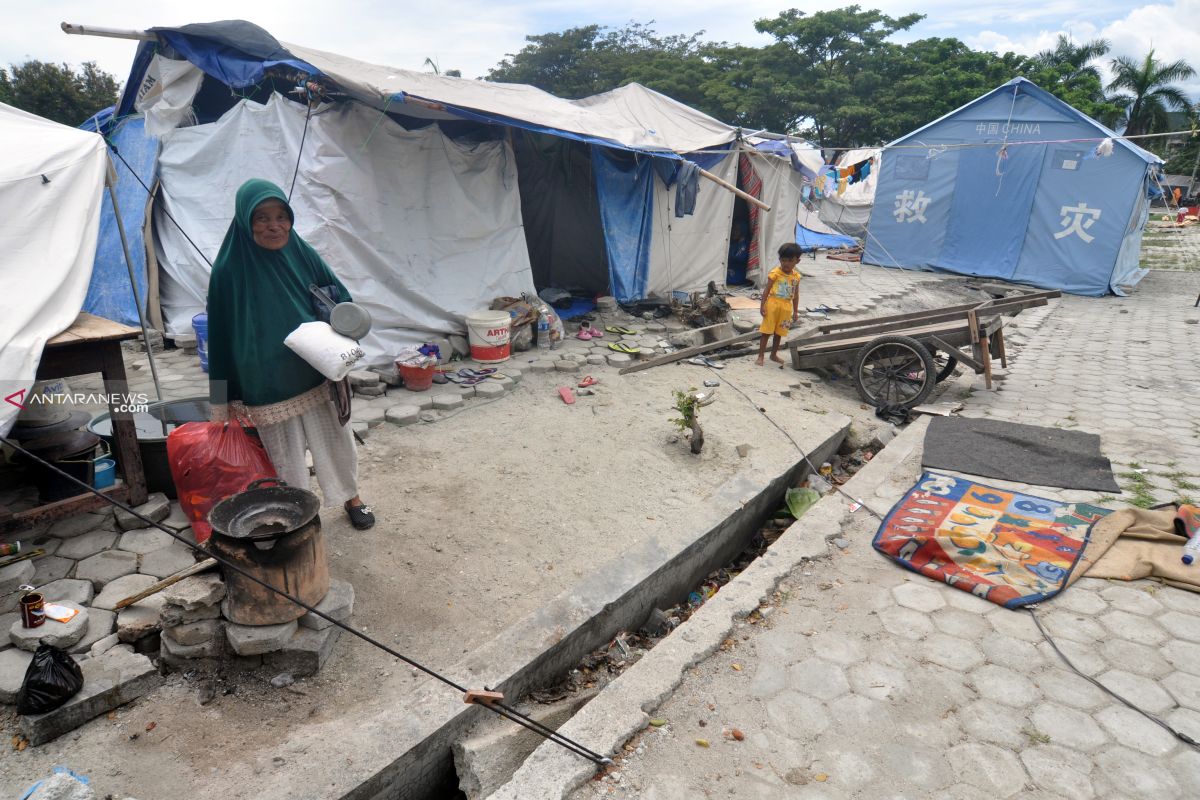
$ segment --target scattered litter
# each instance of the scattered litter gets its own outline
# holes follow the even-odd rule
[[[709,388],[714,388],[720,386],[720,381],[714,379],[704,380],[703,385]]]
[[[558,393],[564,403],[568,405],[571,405],[575,403],[575,395],[570,387],[558,387]]]
[[[696,738],[695,743],[699,746],[705,748],[710,748],[710,742],[706,739],[700,738]]]
[[[649,721],[649,725],[653,727],[662,727],[667,724],[667,720],[659,718],[654,718]]]
[[[275,688],[284,688],[290,686],[294,683],[294,678],[291,673],[284,672],[279,674],[272,678],[271,685]]]
[[[939,403],[926,404],[914,407],[910,410],[914,413],[941,416],[948,416],[960,410],[964,407],[962,402],[956,401],[944,401]]]
[[[738,741],[742,741],[746,738],[744,734],[739,728],[733,728],[730,732],[732,738]]]

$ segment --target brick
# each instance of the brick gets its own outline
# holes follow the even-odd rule
[[[7,595],[11,593],[16,593],[21,585],[30,584],[36,571],[33,560],[27,560],[10,564],[0,569],[0,595]]]
[[[77,604],[63,602],[62,605],[79,611],[69,622],[62,623],[47,619],[42,625],[35,628],[24,628],[19,619],[9,627],[9,638],[15,647],[31,652],[35,651],[40,644],[48,644],[63,649],[67,649],[79,642],[87,632],[90,617],[89,610]]]
[[[170,535],[156,528],[142,528],[135,530],[130,530],[123,534],[117,545],[118,549],[139,554],[144,554],[170,546],[174,540]]]
[[[346,622],[353,614],[355,595],[353,587],[350,583],[335,578],[330,580],[330,587],[324,598],[314,608],[341,622]],[[310,612],[306,612],[298,621],[301,626],[315,630],[323,630],[330,627],[332,623]]]
[[[16,648],[0,651],[0,704],[15,704],[20,689],[24,682],[24,678],[33,656],[30,652]]]
[[[214,572],[191,576],[163,590],[161,594],[167,605],[179,607],[183,611],[194,611],[206,606],[216,606],[226,595],[226,586],[220,575]]]
[[[86,513],[66,518],[53,523],[47,531],[47,535],[62,539],[70,539],[83,535],[104,525],[110,518],[108,514]]]
[[[342,632],[341,628],[331,627],[318,631],[301,626],[281,650],[264,654],[264,662],[270,669],[289,672],[296,677],[306,676],[314,674],[324,666],[330,656]]]
[[[56,551],[57,556],[78,560],[83,559],[110,548],[117,537],[117,532],[104,529],[98,529],[70,539],[62,540]]]
[[[289,642],[299,626],[296,621],[281,624],[260,626],[235,625],[231,623],[226,626],[226,637],[233,652],[241,656],[259,655],[279,650]]]
[[[221,622],[215,619],[209,619],[163,629],[164,638],[171,639],[174,643],[185,646],[193,646],[202,644],[223,633]]]
[[[73,560],[56,556],[45,556],[33,561],[35,570],[32,582],[36,585],[46,584],[69,576],[77,563]]]
[[[85,634],[79,641],[68,649],[69,653],[80,654],[89,652],[94,644],[113,633],[115,624],[116,616],[114,612],[92,607],[89,611],[89,620]]]
[[[34,745],[40,745],[74,729],[94,718],[140,697],[160,684],[161,678],[148,657],[116,648],[100,656],[84,660],[80,665],[85,679],[82,689],[64,705],[45,714],[20,717],[20,732]]]
[[[120,577],[134,573],[137,569],[137,554],[121,550],[109,550],[101,553],[79,562],[76,567],[75,578],[90,580],[95,588],[102,590],[108,583]]]
[[[165,635],[160,638],[161,654],[169,664],[180,661],[207,658],[218,658],[224,654],[226,642],[224,636],[216,636],[207,640],[193,644],[181,644]]]
[[[147,597],[121,610],[117,617],[117,632],[121,642],[126,643],[133,643],[160,630],[161,620],[161,609],[164,603],[161,593]]]
[[[463,407],[463,398],[455,394],[439,394],[433,398],[433,409],[443,411],[456,409]]]
[[[210,619],[218,619],[221,615],[220,605],[206,606],[201,606],[190,611],[174,605],[164,604],[160,613],[160,622],[163,627],[172,627]]]
[[[136,516],[118,507],[114,512],[117,526],[121,531],[144,528],[147,518],[153,522],[160,522],[168,517],[171,511],[169,499],[163,493],[155,493],[150,495],[145,503],[132,509],[141,516]]]
[[[417,405],[395,405],[385,411],[385,420],[392,424],[400,426],[406,426],[418,423],[420,420],[420,413],[422,409]]]
[[[117,603],[142,591],[157,582],[153,576],[137,574],[136,573],[123,576],[108,583],[100,593],[90,602],[93,608],[115,610]]]

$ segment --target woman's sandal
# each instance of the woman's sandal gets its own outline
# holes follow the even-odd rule
[[[362,504],[355,506],[347,504],[344,506],[353,527],[359,530],[364,530],[372,528],[376,521],[375,517],[369,506]]]

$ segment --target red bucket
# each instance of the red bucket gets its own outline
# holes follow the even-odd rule
[[[412,367],[397,362],[397,367],[405,388],[411,391],[426,391],[432,386],[435,369],[435,365],[430,365],[426,367]]]

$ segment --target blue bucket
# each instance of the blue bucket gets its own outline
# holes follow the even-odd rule
[[[103,457],[95,460],[95,469],[93,483],[94,488],[99,489],[103,489],[113,486],[115,482],[115,460],[110,457]]]
[[[197,338],[197,349],[202,370],[207,374],[209,370],[208,355],[208,320],[206,312],[195,315],[192,319],[192,326]]]

